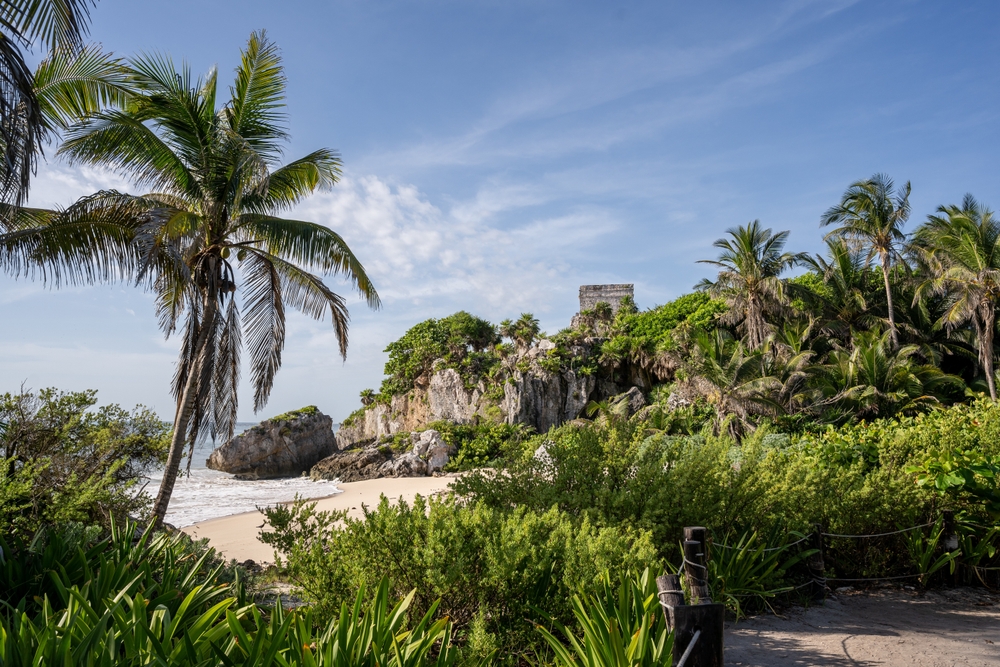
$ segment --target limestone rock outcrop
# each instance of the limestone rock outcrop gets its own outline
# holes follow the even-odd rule
[[[542,432],[580,416],[596,383],[592,375],[579,375],[573,371],[554,373],[531,371],[524,373],[516,371],[504,387],[504,398],[500,406],[507,422],[513,424],[527,424]]]
[[[313,480],[338,480],[342,482],[349,482],[386,477],[401,477],[422,476],[442,471],[454,453],[436,429],[410,433],[411,450],[397,454],[388,444],[372,445],[336,452],[314,465],[309,473]]]
[[[385,464],[392,464],[392,449],[387,446],[374,446],[357,449],[337,452],[316,463],[310,470],[310,477],[315,480],[338,480],[342,482],[352,482],[378,478],[386,476],[383,471]]]
[[[486,396],[487,387],[481,383],[470,388],[459,373],[451,368],[441,368],[418,380],[414,389],[404,394],[393,396],[389,404],[381,403],[370,406],[351,423],[342,424],[336,436],[339,449],[348,449],[382,440],[400,433],[412,432],[435,421],[444,420],[459,424],[471,423],[478,418],[488,418],[514,424],[525,424],[541,432],[581,416],[585,407],[596,391],[600,392],[594,376],[572,370],[554,371],[545,370],[542,363],[556,347],[550,340],[542,339],[534,346],[521,352],[508,368],[501,398]],[[573,347],[570,354],[581,355],[587,350]]]
[[[207,468],[233,474],[239,479],[251,480],[295,476],[310,470],[317,462],[333,453],[337,448],[332,426],[332,419],[315,408],[312,406],[264,421],[214,450],[206,461]]]

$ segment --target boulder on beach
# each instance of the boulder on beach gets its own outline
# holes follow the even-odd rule
[[[336,452],[316,463],[310,470],[310,477],[314,480],[338,480],[342,482],[350,482],[374,479],[392,475],[387,475],[383,464],[388,464],[391,470],[392,454],[391,446],[370,446],[361,448]]]
[[[314,405],[266,420],[232,439],[212,452],[206,462],[208,468],[232,474],[239,479],[252,480],[296,476],[308,471],[318,462],[336,451],[336,442],[332,428],[332,419],[318,410]]]
[[[401,453],[395,452],[389,444],[379,444],[336,452],[318,462],[309,472],[313,480],[338,480],[342,482],[349,482],[388,477],[409,477],[422,476],[442,472],[454,452],[437,430],[429,429],[425,431],[411,433],[412,450]]]

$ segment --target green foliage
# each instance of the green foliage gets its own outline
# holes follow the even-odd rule
[[[639,571],[657,560],[649,533],[624,526],[599,528],[585,520],[580,522],[554,508],[538,512],[521,508],[506,512],[477,503],[458,503],[453,499],[392,503],[384,498],[376,509],[366,509],[364,520],[316,512],[303,500],[286,509],[264,511],[273,530],[262,532],[262,541],[285,550],[283,566],[321,618],[334,615],[340,600],[388,576],[395,597],[415,588],[414,611],[422,614],[440,597],[440,609],[464,629],[479,623],[479,636],[492,635],[505,654],[532,655],[536,639],[529,620],[543,613],[559,621],[570,620],[569,598],[575,591],[599,584],[608,571],[615,576],[630,569]]]
[[[574,595],[572,599],[573,615],[584,636],[578,638],[573,630],[557,622],[557,629],[567,638],[565,643],[540,625],[538,629],[552,650],[558,667],[577,667],[582,664],[591,667],[671,667],[673,636],[668,634],[658,598],[654,576],[648,568],[638,579],[633,575],[622,576],[616,591],[607,578],[602,582],[599,593],[590,595]]]
[[[452,624],[447,618],[435,619],[438,604],[433,603],[414,625],[407,627],[413,592],[393,604],[387,581],[378,582],[371,593],[362,586],[352,606],[342,603],[334,619],[320,626],[310,610],[286,612],[280,607],[268,611],[248,602],[238,577],[231,583],[220,582],[223,568],[212,564],[212,551],[199,553],[185,536],[145,533],[133,540],[134,524],[119,528],[113,527],[109,538],[94,543],[73,531],[40,533],[28,545],[3,543],[5,558],[0,558],[2,582],[0,613],[0,664],[12,667],[58,664],[114,666],[166,665],[181,667],[223,664],[232,666],[261,667],[298,665],[313,667],[453,667],[459,654],[451,642]]]
[[[502,337],[512,340],[518,348],[523,350],[529,348],[534,341],[538,338],[540,332],[539,321],[530,313],[522,313],[518,320],[514,321],[507,319],[501,322],[499,332]]]
[[[711,299],[705,292],[694,292],[680,297],[668,303],[646,311],[632,314],[623,314],[619,316],[619,329],[633,337],[652,341],[655,345],[668,348],[674,346],[670,333],[683,322],[699,328],[706,328],[712,325],[716,316],[726,309],[722,301]]]
[[[411,390],[418,378],[431,372],[435,361],[443,359],[446,367],[455,368],[465,377],[477,376],[486,372],[497,360],[491,348],[500,342],[496,328],[488,322],[461,311],[445,318],[427,320],[412,327],[398,340],[390,344],[384,351],[390,355],[384,370],[386,377],[380,389],[381,394],[389,397]]]
[[[940,518],[931,527],[930,534],[925,536],[922,530],[911,531],[907,535],[907,546],[914,563],[920,575],[919,579],[922,584],[926,585],[931,575],[948,565],[951,574],[955,572],[957,558],[961,555],[961,550],[956,550],[938,554],[938,546],[943,534],[943,522]]]
[[[995,519],[1000,520],[1000,455],[987,456],[984,452],[972,449],[952,450],[931,450],[920,464],[906,467],[907,472],[916,473],[916,482],[918,486],[929,486],[944,494],[950,494],[960,497],[971,498],[982,503],[984,509]]]
[[[93,409],[97,402],[96,391],[64,393],[51,389],[0,395],[0,420],[8,424],[0,436],[0,534],[29,535],[42,525],[74,521],[107,525],[111,519],[140,514],[148,507],[148,497],[137,492],[141,477],[163,462],[169,441],[169,430],[154,413],[140,406],[128,412],[115,404]]]
[[[447,420],[429,423],[426,428],[439,431],[446,443],[455,448],[456,455],[450,459],[446,470],[452,471],[473,469],[493,464],[507,454],[519,451],[523,443],[532,437],[533,429],[527,425],[483,420],[470,424],[456,424]]]
[[[711,558],[708,562],[708,576],[714,600],[723,602],[732,610],[738,620],[749,612],[760,611],[769,606],[769,601],[779,594],[790,591],[792,587],[784,584],[785,576],[792,566],[812,554],[815,550],[794,549],[788,544],[774,542],[787,538],[783,532],[772,530],[768,539],[760,539],[757,532],[744,533],[736,539],[727,538],[729,545],[717,545],[712,548]],[[803,535],[791,532],[788,536],[798,541]]]
[[[284,421],[291,421],[305,416],[309,416],[318,413],[318,407],[311,405],[274,416],[268,420],[273,422]]]

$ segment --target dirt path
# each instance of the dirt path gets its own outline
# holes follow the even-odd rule
[[[925,593],[910,590],[888,589],[867,592],[845,591],[833,596],[823,606],[789,611],[781,617],[762,616],[726,626],[725,664],[758,667],[823,666],[842,667],[909,667],[1000,666],[1000,595],[986,593],[981,589],[958,588]]]

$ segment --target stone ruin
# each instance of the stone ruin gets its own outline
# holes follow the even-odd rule
[[[598,302],[607,302],[611,307],[613,312],[617,313],[622,299],[626,297],[634,299],[634,284],[607,284],[605,285],[584,285],[579,288],[579,294],[580,312],[594,309]]]

